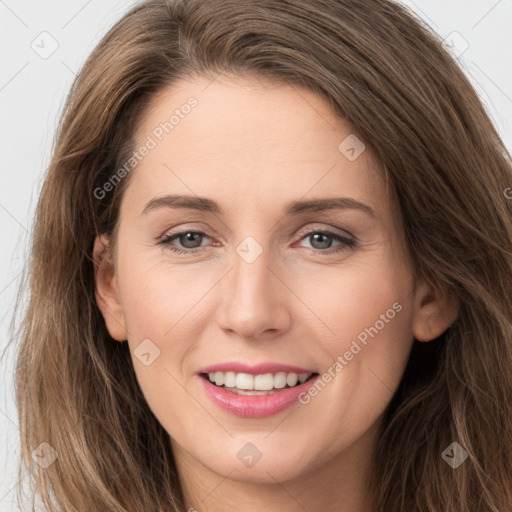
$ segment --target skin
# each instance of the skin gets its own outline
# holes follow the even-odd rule
[[[370,493],[365,487],[383,414],[402,376],[414,337],[425,342],[439,336],[455,318],[456,308],[424,282],[414,287],[410,265],[401,244],[401,228],[393,221],[388,196],[378,163],[369,147],[354,161],[349,161],[337,147],[354,130],[347,121],[338,119],[325,100],[307,89],[224,75],[212,82],[202,77],[180,81],[159,94],[137,129],[138,148],[156,127],[193,95],[199,103],[133,170],[122,201],[113,266],[106,260],[107,236],[98,237],[95,242],[97,300],[112,338],[120,342],[128,340],[138,381],[152,411],[169,434],[187,506],[201,512],[279,510],[283,512],[302,511],[371,512]],[[306,406],[298,403],[280,413],[266,418],[250,419],[237,417],[218,408],[205,394],[197,372],[206,365],[236,360],[251,364],[276,360],[325,373],[364,329],[372,326],[397,302],[403,307]],[[285,206],[292,201],[338,196],[350,197],[373,208],[375,218],[355,208],[284,215]],[[168,194],[186,194],[214,199],[224,211],[220,214],[164,206],[142,213],[148,201]],[[177,254],[158,242],[167,234],[189,229],[207,233],[194,244],[183,237],[169,243],[185,250],[200,247],[196,254]],[[157,346],[161,354],[147,367],[132,352],[145,338]],[[254,238],[264,251],[249,264],[235,250],[248,235]],[[253,443],[263,455],[253,467],[245,467],[236,454],[247,442]],[[354,248],[328,238],[316,240],[310,233],[327,229],[356,240]],[[340,253],[326,253],[341,247]]]

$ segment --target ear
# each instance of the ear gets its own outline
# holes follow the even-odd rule
[[[459,308],[459,304],[458,300],[454,295],[441,292],[430,284],[423,282],[416,288],[414,303],[413,334],[415,339],[422,342],[428,342],[440,336],[457,319]]]
[[[115,268],[110,256],[109,249],[109,241],[106,236],[102,235],[96,237],[94,244],[93,251],[95,290],[96,301],[105,321],[106,326],[112,338],[118,341],[123,341],[127,340],[127,332],[116,279]]]

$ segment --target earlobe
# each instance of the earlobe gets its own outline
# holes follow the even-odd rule
[[[106,236],[102,235],[96,237],[94,244],[93,252],[95,290],[96,301],[104,319],[107,328],[112,338],[118,341],[123,341],[127,340],[127,333],[124,316],[120,300],[116,279],[114,266],[109,256],[109,241]]]
[[[451,326],[458,316],[459,304],[458,299],[452,294],[443,293],[427,283],[422,283],[416,290],[415,298],[413,326],[413,334],[415,339],[422,342],[427,342],[437,338],[447,330]]]

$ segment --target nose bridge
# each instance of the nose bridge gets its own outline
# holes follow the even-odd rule
[[[233,298],[237,297],[241,304],[248,301],[252,303],[261,301],[268,294],[271,274],[268,268],[270,263],[267,250],[264,254],[258,255],[254,261],[247,260],[239,254],[235,257],[234,266],[232,273],[233,289]]]
[[[273,266],[270,249],[264,247],[251,237],[247,237],[236,249],[232,269],[229,273],[223,287],[224,292],[222,321],[223,327],[237,332],[244,337],[255,337],[267,330],[277,331],[285,328],[288,320],[286,306],[283,302],[283,294],[277,289],[280,284],[269,267]]]

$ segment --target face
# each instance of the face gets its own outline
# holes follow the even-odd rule
[[[339,461],[369,453],[384,411],[400,381],[413,340],[432,338],[447,327],[435,320],[436,307],[426,286],[413,287],[411,270],[400,244],[400,227],[393,221],[387,191],[376,159],[347,122],[337,118],[324,99],[305,89],[223,76],[212,82],[202,78],[176,83],[157,96],[138,129],[136,147],[155,143],[137,163],[123,197],[115,253],[115,272],[102,267],[97,274],[97,297],[111,335],[119,341],[128,340],[138,381],[152,411],[169,434],[177,459],[188,457],[207,471],[250,482],[285,481]],[[259,395],[240,394],[236,387],[247,389],[257,383]],[[177,108],[172,129],[161,130]],[[100,242],[96,240],[95,260],[101,261]],[[190,97],[196,98],[194,107],[185,108]],[[210,383],[209,376],[230,389]]]

